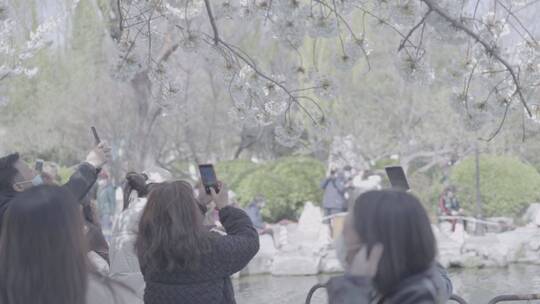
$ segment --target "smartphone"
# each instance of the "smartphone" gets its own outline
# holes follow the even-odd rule
[[[385,170],[388,177],[390,181],[392,188],[401,190],[406,191],[410,190],[410,187],[406,177],[406,175],[402,167],[400,166],[395,166],[391,167],[386,167]]]
[[[43,169],[44,161],[40,159],[36,160],[35,166],[35,170],[40,173],[44,172],[43,171]]]
[[[202,183],[204,187],[207,194],[211,194],[211,188],[215,189],[216,193],[219,192],[219,189],[217,177],[214,168],[215,167],[211,164],[201,164],[203,165],[199,165],[199,169]]]
[[[91,128],[91,132],[92,131],[95,141],[96,146],[97,145],[101,143],[101,141],[96,129],[93,125]]]

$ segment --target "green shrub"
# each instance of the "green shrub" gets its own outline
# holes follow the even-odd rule
[[[74,172],[74,168],[72,167],[68,167],[60,166],[58,169],[58,175],[60,176],[61,180],[61,184],[62,184],[66,183]]]
[[[482,156],[480,160],[480,168],[481,190],[484,216],[517,216],[531,203],[536,202],[540,197],[540,175],[534,167],[525,164],[515,158],[506,156]],[[458,187],[458,196],[464,208],[471,213],[475,213],[476,209],[475,204],[476,200],[475,189],[475,162],[474,158],[468,158],[454,167],[451,177],[452,183]]]
[[[218,178],[228,184],[231,189],[235,189],[240,181],[247,175],[251,173],[256,170],[260,166],[248,160],[234,160],[232,161],[226,161],[218,163],[215,167]]]
[[[412,191],[420,200],[430,215],[435,216],[438,211],[438,205],[440,196],[444,189],[441,176],[439,172],[435,172],[433,174],[421,173],[416,173],[409,176],[409,181]],[[434,171],[438,170],[434,168]]]
[[[306,157],[289,157],[253,167],[248,166],[247,174],[240,174],[235,183],[234,173],[226,173],[219,167],[220,175],[226,176],[230,174],[232,177],[231,189],[237,193],[239,202],[244,206],[248,204],[255,196],[260,194],[266,198],[267,203],[263,211],[263,215],[266,220],[275,222],[284,219],[296,219],[305,202],[311,201],[319,205],[322,195],[322,190],[319,189],[319,183],[324,177],[325,172],[324,164],[314,159]]]

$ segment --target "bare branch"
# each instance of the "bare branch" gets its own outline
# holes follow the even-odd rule
[[[499,134],[503,127],[508,115],[510,104],[511,103],[507,103],[503,117],[498,127],[490,136],[486,141],[489,142],[491,141]]]
[[[206,9],[209,19],[214,35],[214,44],[217,45],[218,45],[220,40],[219,33],[216,23],[215,18],[214,18],[210,2],[210,0],[204,0]]]
[[[538,42],[532,33],[528,30],[517,16],[507,7],[499,0],[496,0],[498,4],[506,10],[509,15],[513,17],[523,30],[525,31],[532,41],[531,42],[535,44],[538,44]]]
[[[430,8],[423,17],[420,22],[413,27],[405,37],[400,44],[398,48],[398,52],[400,52],[408,41],[409,41],[409,39],[412,35],[421,25],[425,24],[425,21],[432,11]]]
[[[117,6],[119,18],[119,27],[120,37],[123,31],[123,15],[121,1],[123,0],[117,0]]]

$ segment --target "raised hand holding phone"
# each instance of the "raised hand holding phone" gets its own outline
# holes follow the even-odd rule
[[[218,181],[218,188],[220,191],[216,193],[216,191],[214,187],[210,188],[211,195],[217,209],[221,209],[227,206],[229,203],[228,189],[226,185]]]
[[[90,164],[96,168],[102,168],[107,162],[111,156],[111,149],[107,143],[107,142],[101,140],[99,137],[95,127],[91,127],[94,138],[96,145],[89,153],[86,158],[86,162]]]
[[[201,179],[201,181],[206,193],[211,196],[211,188],[213,188],[217,194],[218,193],[220,192],[219,184],[217,178],[214,168],[212,164],[201,164],[200,166],[199,164],[199,168]]]

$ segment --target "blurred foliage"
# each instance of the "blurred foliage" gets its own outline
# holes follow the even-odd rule
[[[74,172],[74,167],[70,167],[60,166],[58,169],[58,175],[59,175],[61,180],[61,184],[62,184],[66,183]]]
[[[480,168],[481,190],[484,216],[518,216],[530,204],[538,201],[540,194],[538,190],[540,187],[540,175],[533,166],[525,164],[516,158],[507,156],[482,156],[480,160]],[[463,208],[470,213],[475,213],[476,208],[475,189],[475,160],[473,156],[455,166],[451,175],[451,179],[454,185],[458,187],[457,193]]]
[[[258,169],[259,165],[253,162],[246,160],[233,160],[231,161],[225,161],[218,163],[215,167],[217,176],[223,181],[228,184],[231,189],[236,189],[241,180],[249,174]]]
[[[216,165],[216,170],[221,179],[228,183],[237,196],[239,203],[245,207],[255,196],[262,195],[266,200],[266,205],[263,211],[263,215],[266,220],[274,222],[284,219],[296,219],[305,202],[310,201],[318,205],[322,197],[322,191],[319,185],[325,174],[325,167],[323,163],[310,157],[288,157],[261,164],[257,164],[242,160],[223,162]]]
[[[443,175],[439,167],[435,167],[428,172],[422,173],[416,173],[409,176],[409,181],[412,191],[420,200],[430,215],[435,216],[438,211],[438,205],[439,199],[445,187],[443,180]]]

